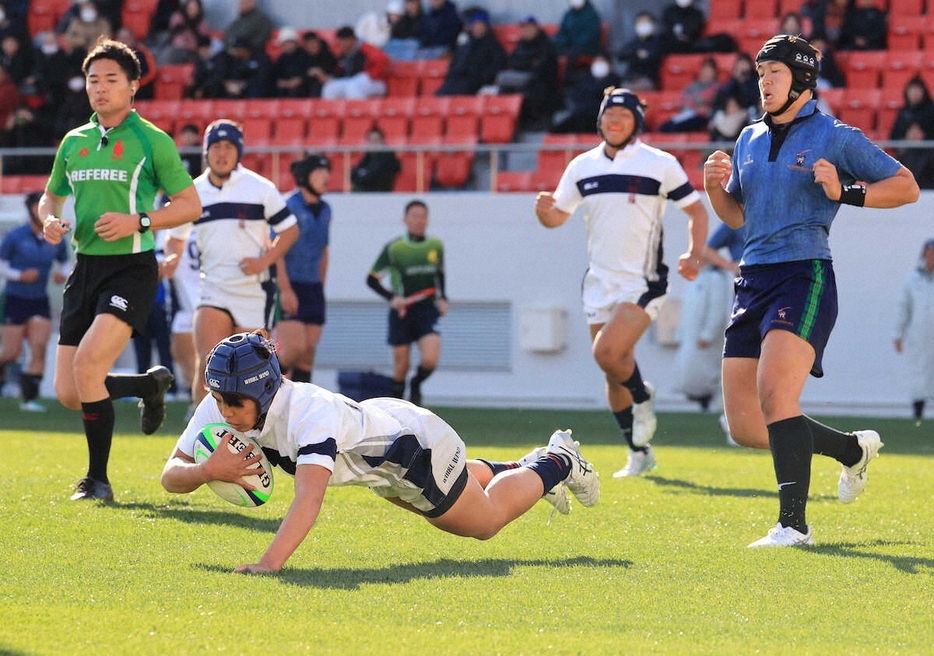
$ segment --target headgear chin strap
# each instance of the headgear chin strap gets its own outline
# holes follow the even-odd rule
[[[803,91],[816,89],[817,79],[820,68],[821,53],[801,37],[789,35],[777,35],[768,40],[756,56],[756,65],[769,61],[777,61],[785,64],[791,69],[793,76],[791,89],[787,100],[779,110],[768,113],[773,116],[779,115],[786,111],[800,96]]]

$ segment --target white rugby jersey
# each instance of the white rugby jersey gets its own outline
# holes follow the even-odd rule
[[[193,181],[203,207],[201,217],[193,223],[184,224],[171,230],[171,237],[187,240],[192,227],[196,228],[197,244],[201,254],[201,277],[218,287],[235,286],[253,286],[270,278],[267,270],[256,276],[244,276],[239,267],[239,262],[246,257],[261,257],[269,245],[269,228],[278,233],[296,224],[297,220],[287,207],[282,197],[272,182],[239,164],[221,189],[210,183],[207,170]]]
[[[673,155],[637,140],[609,159],[602,144],[574,158],[563,173],[554,195],[556,208],[572,214],[581,204],[588,231],[588,253],[591,266],[605,271],[635,274],[653,281],[664,275],[662,257],[663,217],[667,200],[672,200],[681,209],[701,199],[692,187],[681,165]]]
[[[197,242],[197,231],[191,230],[180,257],[178,265],[172,278],[172,282],[179,306],[176,310],[181,311],[193,312],[198,305],[200,285],[200,254]]]
[[[400,399],[379,398],[358,402],[309,383],[296,383],[282,378],[280,387],[270,405],[263,428],[243,433],[258,442],[272,464],[293,475],[298,464],[316,464],[332,471],[328,486],[359,485],[373,488],[393,483],[399,469],[408,465],[418,449],[430,448],[432,441],[454,433],[452,428],[431,412]],[[195,438],[205,425],[225,422],[213,396],[209,395],[202,400],[176,444],[176,449],[193,457]],[[404,438],[418,435],[418,440]]]

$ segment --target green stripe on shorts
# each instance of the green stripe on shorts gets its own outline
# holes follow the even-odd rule
[[[802,339],[809,340],[810,336],[815,324],[822,297],[824,292],[826,279],[824,262],[816,259],[813,263],[813,280],[808,291],[804,312],[802,313],[801,320],[798,326],[797,333]]]

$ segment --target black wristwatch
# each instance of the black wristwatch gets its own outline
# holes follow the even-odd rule
[[[145,213],[139,213],[139,233],[145,233],[150,230],[152,222],[149,216]]]

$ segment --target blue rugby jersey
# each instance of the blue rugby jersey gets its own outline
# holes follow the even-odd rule
[[[827,198],[821,185],[815,183],[811,168],[822,157],[836,166],[842,184],[850,184],[856,181],[875,182],[895,175],[902,165],[870,141],[861,131],[817,110],[815,99],[804,104],[796,119],[789,125],[784,141],[780,143],[767,118],[744,128],[737,140],[732,161],[732,174],[726,188],[744,207],[746,233],[743,263],[749,265],[816,259],[831,259],[828,237],[831,224],[841,204]]]
[[[284,257],[289,280],[294,282],[315,283],[321,282],[320,267],[324,251],[329,243],[329,228],[332,214],[330,205],[324,200],[312,207],[305,201],[300,191],[297,190],[286,199],[286,204],[298,221],[299,229],[299,239],[286,253]]]
[[[21,272],[30,269],[38,269],[40,273],[38,280],[32,283],[27,283],[15,280],[7,280],[5,289],[8,295],[20,298],[37,299],[45,298],[47,294],[47,286],[53,262],[68,263],[70,248],[64,239],[57,246],[46,242],[41,235],[37,236],[33,233],[30,223],[26,223],[11,230],[0,243],[0,260],[6,261],[11,268]]]

